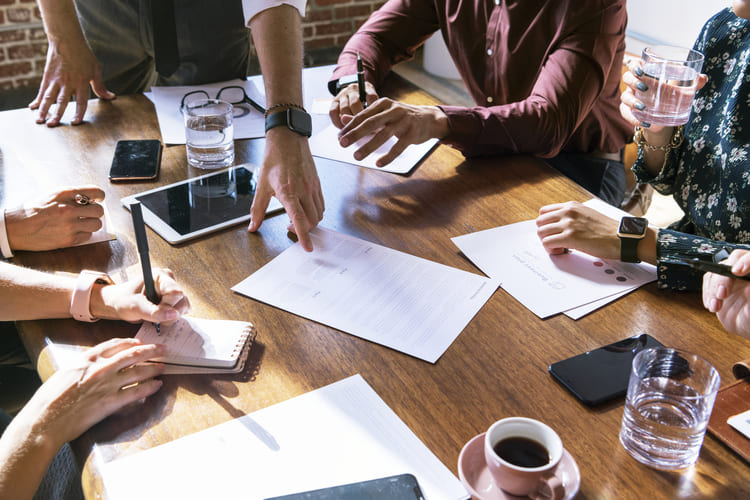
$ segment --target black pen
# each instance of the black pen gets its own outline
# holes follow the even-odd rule
[[[676,259],[676,262],[690,267],[698,271],[705,272],[710,272],[736,279],[750,281],[750,275],[741,276],[734,274],[731,270],[731,266],[724,264],[711,262],[699,259],[700,258],[694,258],[690,259]]]
[[[361,57],[359,52],[357,52],[357,78],[359,94],[359,98],[362,104],[365,109],[367,108],[367,104],[365,86],[365,79],[363,65]]]
[[[130,206],[139,257],[141,264],[145,290],[145,294],[149,301],[155,304],[159,304],[159,298],[156,292],[150,263],[148,243],[142,212],[141,202],[133,202]],[[160,323],[155,323],[156,332],[160,334]]]

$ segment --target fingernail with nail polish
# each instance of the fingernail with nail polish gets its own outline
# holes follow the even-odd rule
[[[639,77],[643,76],[644,73],[641,67],[636,67],[633,71],[634,74]]]
[[[638,82],[635,87],[639,90],[644,92],[648,90],[648,86],[642,82]]]
[[[634,106],[637,110],[642,111],[645,109],[645,105],[643,103],[639,102],[638,102],[634,104]]]
[[[645,122],[641,122],[641,126],[644,128],[650,128],[650,123]]]

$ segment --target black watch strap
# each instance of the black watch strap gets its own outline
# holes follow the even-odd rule
[[[294,132],[306,137],[312,136],[312,121],[311,117],[307,112],[294,108],[288,108],[283,111],[276,112],[268,115],[265,119],[265,131],[267,132],[271,129],[278,126],[285,126]]]
[[[624,262],[637,263],[641,262],[638,258],[637,247],[642,238],[633,238],[621,237],[621,261]]]

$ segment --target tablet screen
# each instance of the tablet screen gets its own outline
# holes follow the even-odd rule
[[[249,216],[256,184],[255,174],[244,167],[236,167],[169,186],[163,189],[146,192],[135,196],[136,199],[179,234],[185,235],[203,230],[231,220]]]

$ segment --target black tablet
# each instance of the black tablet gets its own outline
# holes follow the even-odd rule
[[[256,169],[250,165],[240,165],[122,198],[121,202],[128,210],[131,203],[138,201],[142,204],[144,221],[155,231],[171,244],[177,244],[221,229],[250,219],[250,209],[254,196],[256,184]],[[282,205],[273,197],[265,214],[275,213],[282,210]]]

